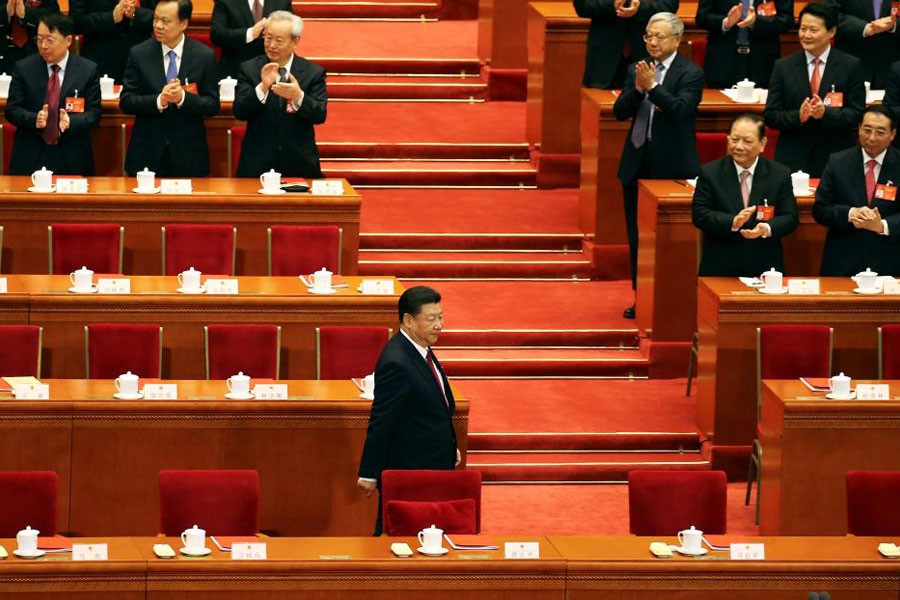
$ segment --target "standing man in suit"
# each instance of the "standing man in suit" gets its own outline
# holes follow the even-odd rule
[[[896,123],[891,112],[880,106],[872,106],[866,110],[858,130],[859,146],[836,153],[830,157],[817,190],[812,214],[816,222],[828,228],[821,268],[821,276],[850,276],[869,268],[883,275],[900,276],[900,201],[897,197],[897,186],[900,181],[900,151],[890,145],[896,136]]]
[[[623,188],[624,208],[630,255],[632,288],[636,290],[636,274],[638,243],[637,212],[638,180],[658,178],[688,178],[697,175],[700,169],[699,159],[696,148],[695,127],[696,112],[702,96],[703,72],[690,61],[676,53],[683,33],[683,24],[674,13],[658,13],[650,18],[644,38],[650,59],[629,66],[624,89],[615,102],[613,113],[618,120],[633,119],[624,147],[618,172]],[[627,318],[635,318],[635,308],[633,304],[622,313]]]
[[[819,178],[830,154],[854,145],[854,134],[865,105],[865,90],[859,60],[830,46],[830,41],[835,35],[838,18],[834,10],[821,4],[808,4],[800,13],[799,40],[803,50],[776,61],[771,79],[765,112],[766,124],[780,131],[774,159],[794,171],[801,170]]]
[[[215,0],[210,25],[210,34],[212,43],[222,48],[222,52],[219,64],[219,75],[222,79],[227,76],[237,77],[240,65],[247,60],[264,54],[263,34],[266,27],[267,19],[274,11],[292,11],[291,0]]]
[[[101,75],[107,75],[121,84],[130,49],[135,45],[146,40],[150,37],[152,30],[154,0],[70,0],[69,13],[75,24],[75,32],[85,35],[81,50],[81,55],[95,62]]]
[[[265,33],[265,54],[241,64],[238,87],[233,109],[236,118],[248,121],[237,171],[238,177],[256,177],[272,168],[286,176],[314,178],[322,177],[315,137],[314,126],[325,122],[327,101],[325,69],[293,53],[302,32],[303,21],[288,11],[277,11],[270,14]]]
[[[704,236],[699,276],[728,277],[755,277],[772,267],[784,273],[781,239],[794,231],[798,225],[797,203],[793,193],[790,172],[787,168],[762,156],[766,143],[764,120],[759,115],[741,114],[733,119],[727,141],[728,155],[702,166],[692,203],[692,221]]]
[[[891,65],[885,89],[885,95],[883,99],[882,105],[890,111],[895,123],[900,119],[900,59]],[[896,147],[900,141],[895,137],[893,144]]]
[[[30,174],[44,166],[57,173],[87,175],[94,175],[94,166],[90,130],[99,124],[101,112],[99,77],[95,63],[69,52],[72,39],[73,26],[69,18],[59,13],[49,13],[41,18],[37,31],[38,54],[27,57],[16,63],[13,73],[6,110],[7,120],[17,127],[10,162],[10,174],[19,175]]]
[[[0,64],[5,72],[10,71],[15,62],[38,51],[35,41],[38,24],[42,17],[52,13],[60,12],[58,0],[6,0],[6,11],[0,11],[0,44],[2,44],[2,56],[0,56]]]
[[[585,87],[606,89],[622,87],[627,66],[632,62],[646,58],[647,54],[642,38],[647,24],[651,16],[659,12],[677,13],[678,0],[573,0],[576,13],[581,17],[591,19],[587,47],[583,83]]]
[[[191,0],[159,0],[155,6],[153,25],[154,38],[141,43],[131,49],[125,71],[120,104],[122,112],[136,116],[124,167],[132,175],[146,167],[161,177],[201,177],[209,174],[209,158],[204,119],[219,113],[219,101],[214,50],[184,34],[192,13]]]
[[[700,0],[696,16],[698,25],[709,32],[704,67],[705,79],[710,88],[727,88],[746,78],[764,88],[768,86],[774,62],[781,56],[779,36],[793,26],[794,0]]]
[[[380,535],[382,528],[380,481],[382,471],[392,469],[437,469],[452,470],[460,461],[456,435],[452,422],[455,406],[452,390],[440,364],[432,351],[442,329],[443,319],[440,293],[424,285],[406,289],[399,299],[400,332],[388,342],[379,357],[375,371],[375,389],[370,418],[359,470],[358,487],[368,496],[379,489],[379,504],[374,535]]]
[[[836,10],[840,16],[835,44],[838,49],[860,59],[860,68],[863,79],[870,82],[873,89],[883,89],[886,84],[888,71],[892,63],[900,58],[900,35],[897,31],[896,19],[892,12],[892,2],[888,0],[825,0],[826,4]]]

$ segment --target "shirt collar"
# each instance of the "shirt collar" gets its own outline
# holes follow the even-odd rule
[[[185,34],[182,34],[180,40],[174,48],[170,48],[165,44],[161,43],[163,58],[166,59],[169,51],[174,50],[176,57],[181,58],[185,41]]]
[[[755,174],[755,170],[758,164],[759,160],[759,156],[753,162],[750,167],[746,168],[750,173],[751,179]],[[741,166],[732,159],[732,161],[736,169],[739,179],[742,172],[745,168]]]
[[[671,55],[662,61],[661,62],[667,72],[670,68],[672,63],[675,59],[677,52],[673,52]]]
[[[402,328],[400,328],[400,332],[407,340],[411,342],[422,358],[427,360],[427,354],[429,349],[422,346],[413,340],[409,334]]]
[[[829,44],[826,48],[818,58],[823,66],[827,63],[827,60],[830,53],[831,46]],[[816,57],[810,53],[806,51],[804,51],[806,58],[807,65],[811,64]]]
[[[61,73],[65,71],[68,59],[70,55],[68,50],[65,55],[61,60],[54,64],[58,65]],[[51,63],[47,63],[48,73],[52,73],[51,69],[52,65]]]
[[[869,156],[864,149],[861,148],[864,166],[869,161],[874,159],[878,163],[879,167],[883,165],[883,163],[887,150],[887,148],[874,158]]]
[[[283,68],[285,68],[288,74],[292,71],[291,70],[294,56],[293,52],[289,59]]]

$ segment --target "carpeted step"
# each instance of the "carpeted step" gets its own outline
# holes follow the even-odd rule
[[[398,277],[499,278],[532,278],[555,279],[590,278],[591,263],[586,255],[580,252],[534,252],[530,251],[510,252],[499,251],[493,252],[460,250],[436,252],[432,251],[360,251],[359,274],[366,275],[390,273]]]
[[[492,250],[551,250],[565,252],[581,248],[584,234],[578,233],[568,234],[456,233],[412,233],[378,234],[373,233],[360,235],[360,248],[367,250],[381,250],[386,251],[412,249],[444,250],[449,249]]]
[[[383,186],[464,186],[501,187],[534,186],[536,181],[536,170],[530,163],[521,161],[384,161],[337,161],[333,160],[322,161],[321,168],[328,178],[346,178],[354,186],[378,185]]]
[[[333,1],[295,0],[292,3],[295,13],[301,15],[306,19],[337,18],[376,19],[414,19],[424,17],[438,17],[441,10],[441,3],[385,0],[371,1]]]
[[[489,347],[506,346],[578,346],[639,349],[638,333],[636,329],[502,329],[492,328],[467,330],[451,329],[444,329],[440,336],[440,345],[450,347],[468,347],[485,346]]]
[[[584,348],[459,348],[441,347],[439,353],[440,360],[447,375],[454,378],[479,377],[645,377],[648,369],[648,359],[638,350],[619,350]]]
[[[457,75],[441,77],[432,75],[417,76],[403,75],[392,76],[359,74],[357,75],[330,75],[327,80],[328,96],[330,100],[343,99],[442,100],[463,100],[486,99],[488,94],[487,82],[476,76],[461,77]]]
[[[470,431],[468,437],[468,451],[564,451],[568,450],[583,451],[687,451],[696,452],[700,450],[700,438],[696,432],[598,432],[592,433],[578,432],[517,433],[475,432]]]
[[[317,143],[321,159],[419,159],[442,160],[485,160],[506,161],[511,160],[528,161],[530,157],[530,146],[526,143],[465,143],[389,142],[355,142],[326,141]],[[420,199],[423,192],[419,190],[411,191]],[[370,201],[368,193],[365,200]]]

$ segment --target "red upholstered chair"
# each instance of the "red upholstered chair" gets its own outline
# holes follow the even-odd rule
[[[779,138],[780,132],[779,130],[766,127],[766,132],[767,144],[762,154],[770,160],[774,160],[775,149]]]
[[[715,133],[701,132],[696,133],[696,145],[701,164],[705,164],[712,161],[725,156],[727,149],[727,134],[719,132]]]
[[[178,536],[185,530],[196,525],[206,530],[207,535],[255,535],[259,529],[258,521],[260,486],[258,471],[253,470],[164,470],[159,472],[160,532],[167,536]]]
[[[211,40],[211,35],[207,32],[192,32],[187,35],[214,50],[216,57],[216,63],[220,61],[222,52],[222,48],[213,44]]]
[[[13,147],[15,133],[17,129],[16,126],[10,123],[2,123],[0,127],[2,127],[2,136],[0,136],[0,143],[2,143],[2,166],[2,174],[7,175],[9,174],[10,161]]]
[[[897,509],[897,500],[900,495],[900,471],[847,471],[846,478],[848,533],[858,536],[900,536],[900,513]]]
[[[124,227],[114,224],[55,224],[48,225],[49,265],[49,274],[68,274],[84,266],[98,273],[122,273],[124,237]]]
[[[0,325],[0,376],[27,376],[40,377],[41,365],[42,328],[38,326],[26,325]]]
[[[206,370],[206,378],[218,380],[226,379],[240,371],[253,378],[278,379],[280,374],[281,327],[276,325],[254,324],[221,324],[204,326],[204,339]]]
[[[90,324],[85,327],[86,365],[87,377],[91,379],[113,379],[128,371],[144,378],[160,378],[162,359],[162,326],[146,324]]]
[[[705,69],[705,59],[707,51],[707,40],[703,38],[692,40],[688,41],[690,52],[690,58],[692,62],[702,70]]]
[[[481,475],[480,471],[454,470],[387,470],[382,473],[382,496],[384,532],[388,535],[414,535],[420,530],[433,524],[449,533],[480,533],[481,486]],[[474,508],[474,521],[472,517],[472,508]]]
[[[900,325],[885,325],[878,328],[879,377],[879,379],[900,379]]]
[[[316,369],[317,379],[325,380],[361,377],[373,372],[379,355],[392,334],[392,329],[378,326],[325,326],[316,328]]]
[[[229,225],[202,225],[170,224],[162,227],[163,275],[175,275],[192,267],[207,275],[233,276],[235,269],[236,243],[236,228]]]
[[[630,532],[635,535],[671,536],[693,525],[707,534],[724,534],[727,530],[727,475],[721,471],[652,471],[638,470],[629,472],[629,510]]]
[[[39,531],[41,536],[54,536],[57,531],[57,499],[58,477],[56,473],[51,471],[0,471],[0,537],[13,539],[18,531],[28,526]]]
[[[324,267],[336,274],[341,271],[341,261],[342,229],[336,226],[273,226],[268,229],[268,254],[269,276],[290,276],[307,275]]]
[[[233,177],[237,177],[236,172],[240,158],[242,145],[246,130],[246,126],[234,126],[227,131],[227,157],[228,155],[227,172]]]
[[[127,172],[125,168],[125,161],[128,147],[129,146],[134,124],[134,120],[130,120],[121,125],[121,131],[120,142],[122,151],[121,154],[122,163],[121,161],[122,175],[127,177]]]

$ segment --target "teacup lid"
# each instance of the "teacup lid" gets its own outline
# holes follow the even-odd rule
[[[129,380],[132,379],[139,379],[138,375],[132,373],[131,371],[127,371],[126,373],[122,374],[117,378],[120,379],[125,379]]]
[[[155,174],[155,172],[154,171],[150,171],[148,167],[145,166],[143,170],[138,173],[139,174],[145,174],[143,173],[151,174]]]
[[[320,273],[326,275],[328,275],[333,274],[326,268],[324,267],[315,273]]]
[[[193,527],[190,528],[186,530],[185,529],[185,533],[196,532],[201,532],[205,533],[205,530],[201,529],[198,525],[194,524]]]
[[[11,80],[11,76],[9,75],[4,71],[1,73],[0,74],[0,80]]]
[[[189,267],[186,271],[183,272],[195,272],[195,270],[193,266]]]
[[[237,80],[233,78],[230,75],[225,78],[220,80],[219,83],[226,83],[230,84],[233,83],[237,83]]]
[[[846,376],[845,375],[843,372],[840,372],[840,374],[832,377],[832,379],[842,380],[846,379],[850,379],[850,377]]]
[[[29,526],[26,526],[26,528],[18,532],[18,535],[32,536],[36,536],[40,533],[39,530],[33,529]]]
[[[877,273],[872,271],[871,268],[867,267],[865,271],[858,273],[857,276],[866,276],[877,275]]]
[[[47,173],[47,172],[51,173],[53,172],[49,170],[45,167],[47,166],[43,166],[36,172],[41,173]]]
[[[83,273],[87,272],[92,273],[93,271],[89,269],[85,266],[80,267],[82,268],[76,270],[75,272],[78,273]]]
[[[689,534],[696,533],[700,534],[704,533],[700,530],[696,529],[696,527],[692,525],[689,529],[683,530],[678,533],[685,534]]]
[[[424,531],[442,531],[442,530],[438,528],[433,524],[428,528],[425,528]]]
[[[99,78],[102,81],[112,80],[114,78],[109,77],[108,74],[104,74],[103,76]]]
[[[250,377],[246,375],[241,371],[239,371],[239,373],[231,376],[231,379],[235,379],[239,380],[246,379],[250,380]]]

